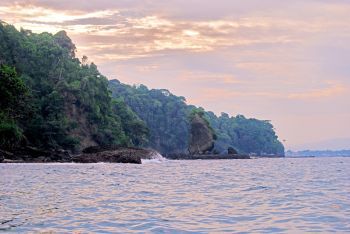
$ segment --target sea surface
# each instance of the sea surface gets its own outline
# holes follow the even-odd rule
[[[0,232],[11,233],[134,233],[258,233],[303,233],[307,232],[336,233],[350,233],[350,158],[283,158],[278,159],[228,160],[200,161],[179,161],[147,162],[141,165],[121,164],[0,164]]]

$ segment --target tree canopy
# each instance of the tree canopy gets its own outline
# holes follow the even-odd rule
[[[132,86],[120,83],[117,79],[110,81],[110,88],[114,97],[125,101],[128,106],[145,122],[150,131],[149,134],[148,146],[158,150],[163,154],[170,153],[183,153],[187,152],[189,137],[189,128],[188,113],[191,108],[185,102],[185,98],[176,96],[172,94],[167,90],[163,89],[158,90],[154,89],[150,90],[144,85],[136,86],[137,85]]]
[[[113,96],[124,100],[137,115],[146,123],[150,130],[149,146],[158,150],[164,154],[171,153],[187,153],[189,139],[190,121],[193,116],[197,114],[204,118],[215,134],[215,146],[214,151],[217,153],[225,153],[229,147],[233,147],[240,153],[245,153],[284,155],[284,148],[281,142],[279,141],[272,124],[268,121],[263,121],[255,119],[247,119],[242,114],[235,117],[231,117],[225,113],[218,117],[212,112],[205,111],[203,108],[198,108],[192,105],[187,105],[185,98],[174,95],[167,90],[161,89],[148,89],[145,85],[135,86],[123,84],[117,80],[111,80],[109,83]]]
[[[97,145],[147,146],[159,150],[162,154],[173,153],[187,153],[189,140],[191,112],[198,114],[205,120],[216,135],[215,151],[222,153],[229,147],[233,147],[241,153],[272,154],[284,154],[284,147],[278,139],[270,122],[253,119],[248,119],[241,115],[234,117],[224,114],[218,117],[214,113],[187,104],[184,97],[177,96],[165,89],[148,89],[145,85],[133,86],[123,84],[116,80],[108,81],[106,77],[101,74],[94,63],[89,63],[87,56],[83,56],[81,62],[76,56],[76,47],[63,30],[55,34],[45,33],[36,34],[28,30],[17,30],[12,26],[0,21],[0,148],[10,148],[20,144],[27,144],[48,149],[55,149],[60,148],[78,150],[86,146]]]
[[[0,105],[7,116],[8,121],[1,119],[8,123],[15,121],[13,114],[18,113],[18,102],[23,102],[20,94],[27,90],[31,95],[30,102],[25,105],[31,108],[32,116],[23,121],[19,125],[27,139],[29,144],[45,148],[61,148],[76,149],[93,144],[106,145],[110,144],[127,145],[142,144],[147,134],[147,129],[143,122],[121,101],[114,101],[108,89],[108,79],[101,74],[94,63],[88,64],[85,59],[83,64],[75,55],[76,47],[64,31],[53,34],[45,33],[35,34],[28,30],[17,30],[12,26],[5,23],[0,23],[0,63],[3,64],[1,82],[5,83],[2,87]],[[132,125],[133,131],[129,130]]]

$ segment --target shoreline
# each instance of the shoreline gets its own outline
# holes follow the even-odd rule
[[[282,158],[285,156],[275,155],[261,155],[263,156],[255,155],[253,156],[245,154],[196,154],[194,155],[181,153],[177,154],[171,154],[163,155],[152,149],[139,148],[135,147],[129,147],[109,146],[107,147],[91,147],[84,149],[80,154],[72,154],[68,151],[62,150],[57,150],[51,151],[43,150],[32,147],[25,147],[19,148],[11,152],[0,150],[0,163],[123,163],[142,164],[142,160],[146,159],[159,159],[163,158],[169,160],[237,160],[263,158]]]

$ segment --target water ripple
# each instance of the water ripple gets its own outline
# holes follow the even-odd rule
[[[350,158],[314,158],[310,159],[272,159],[217,161],[165,161],[161,163],[148,163],[143,165],[99,164],[0,164],[0,232],[52,232],[59,233],[80,232],[113,233],[118,232],[189,233],[226,232],[255,233],[350,232]]]

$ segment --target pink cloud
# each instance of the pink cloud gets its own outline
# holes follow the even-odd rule
[[[349,91],[348,87],[345,86],[345,85],[334,83],[332,82],[329,87],[328,87],[321,89],[315,89],[307,92],[293,93],[289,94],[288,97],[288,98],[293,99],[309,99],[324,98],[328,98],[336,96],[341,95]]]

